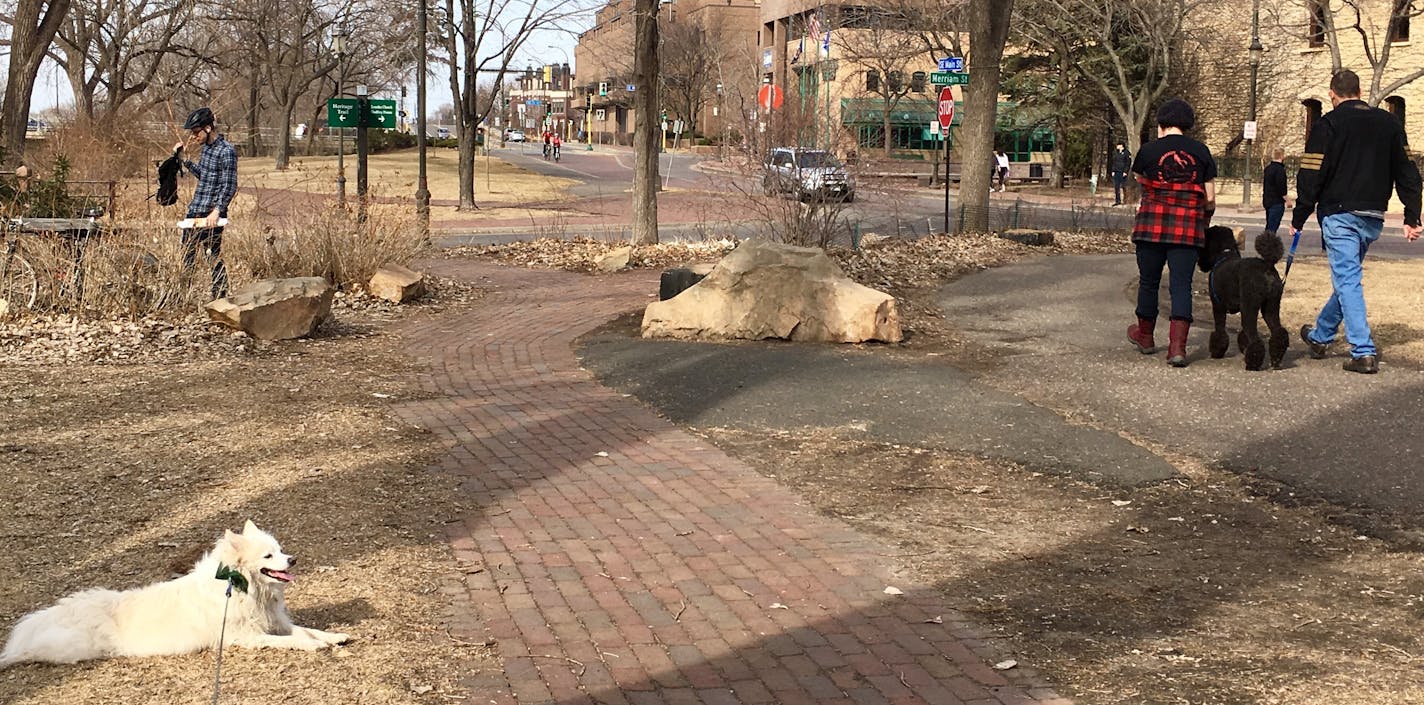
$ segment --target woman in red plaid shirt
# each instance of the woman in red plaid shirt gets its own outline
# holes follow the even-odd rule
[[[1192,319],[1192,282],[1200,247],[1204,246],[1205,232],[1215,208],[1216,163],[1206,145],[1182,134],[1195,125],[1194,109],[1185,101],[1173,98],[1162,105],[1157,112],[1158,139],[1141,147],[1131,168],[1141,185],[1142,197],[1135,219],[1133,234],[1139,271],[1139,286],[1136,309],[1137,322],[1128,328],[1128,338],[1144,355],[1157,352],[1153,335],[1159,308],[1158,295],[1164,265],[1169,271],[1170,312],[1168,362],[1175,367],[1186,367],[1185,345]]]

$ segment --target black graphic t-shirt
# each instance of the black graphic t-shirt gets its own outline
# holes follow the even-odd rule
[[[1217,177],[1217,166],[1209,150],[1201,142],[1183,135],[1171,134],[1148,143],[1140,149],[1133,162],[1132,171],[1142,175],[1151,181],[1203,184]]]
[[[1134,159],[1132,170],[1139,175],[1142,186],[1142,198],[1134,223],[1133,240],[1181,245],[1200,246],[1204,243],[1204,232],[1207,225],[1205,184],[1217,177],[1217,166],[1209,150],[1200,142],[1186,136],[1171,134],[1144,145]]]

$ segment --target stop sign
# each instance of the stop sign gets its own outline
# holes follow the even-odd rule
[[[948,129],[952,122],[955,110],[953,94],[951,87],[946,86],[941,89],[938,99],[938,117],[939,123],[942,129]]]
[[[777,86],[769,84],[764,84],[759,88],[758,95],[758,104],[765,110],[769,111],[779,109],[782,107],[784,100],[784,92]]]

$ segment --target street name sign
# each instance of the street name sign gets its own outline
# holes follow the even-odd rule
[[[932,85],[941,86],[964,85],[968,85],[970,74],[966,73],[944,72],[933,72],[930,75]]]
[[[938,70],[942,72],[962,72],[964,69],[963,57],[946,57],[937,60]]]

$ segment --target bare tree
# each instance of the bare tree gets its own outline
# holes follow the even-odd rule
[[[575,16],[581,9],[579,0],[445,0],[437,31],[445,54],[443,58],[449,68],[449,84],[456,108],[455,132],[459,142],[459,210],[476,209],[474,194],[474,166],[477,128],[494,109],[493,101],[481,100],[482,85],[503,85],[521,49],[536,31],[551,28]]]
[[[0,106],[0,144],[4,151],[4,163],[8,166],[18,165],[23,156],[29,112],[37,73],[53,39],[70,8],[70,0],[16,0],[12,13],[0,14],[0,21],[10,26],[8,66],[3,102]]]
[[[1141,145],[1141,136],[1157,104],[1168,88],[1185,38],[1188,19],[1205,0],[1031,0],[1037,9],[1032,15],[1046,22],[1057,22],[1054,31],[1066,45],[1084,48],[1077,56],[1073,64],[1079,75],[1105,97],[1125,130],[1130,152],[1136,153]]]
[[[77,0],[59,31],[51,56],[68,78],[74,98],[76,114],[85,120],[110,122],[125,102],[146,92],[164,75],[159,72],[164,62],[178,57],[195,58],[197,53],[185,42],[187,25],[194,16],[195,0]]]
[[[1391,71],[1390,61],[1402,36],[1401,31],[1408,26],[1411,19],[1424,14],[1424,4],[1407,0],[1289,0],[1277,8],[1276,16],[1306,18],[1303,22],[1278,21],[1282,28],[1315,44],[1327,47],[1330,53],[1332,73],[1345,68],[1342,50],[1351,45],[1358,48],[1369,70],[1361,72],[1363,98],[1370,106],[1375,106],[1405,86],[1424,76],[1424,67],[1414,67],[1412,62],[1408,69]]]
[[[634,133],[635,167],[634,176],[632,245],[656,244],[659,240],[657,206],[657,192],[659,188],[658,163],[658,91],[654,90],[659,70],[659,39],[658,14],[659,0],[635,0],[634,59],[634,84],[639,88],[634,95],[635,122]]]
[[[717,68],[721,58],[721,50],[724,40],[719,27],[707,27],[700,17],[691,21],[673,22],[659,32],[663,41],[660,50],[663,68],[661,75],[665,103],[673,117],[684,120],[689,134],[695,133],[700,111],[717,80]]]
[[[1040,110],[1051,127],[1054,139],[1050,184],[1055,188],[1063,188],[1065,148],[1070,127],[1079,122],[1082,105],[1081,77],[1075,67],[1083,53],[1092,50],[1079,44],[1080,37],[1069,25],[1071,18],[1047,14],[1036,0],[1021,0],[1015,5],[1013,27],[1021,49],[1014,58],[1011,76],[1004,81],[1006,94],[1014,98],[1020,108]]]
[[[911,29],[918,24],[898,10],[887,8],[862,8],[862,12],[870,15],[862,26],[840,30],[834,33],[840,59],[863,70],[864,79],[861,85],[865,94],[873,96],[878,100],[883,153],[889,157],[893,144],[891,129],[892,116],[899,104],[912,90],[911,63],[926,53],[922,40]]]

